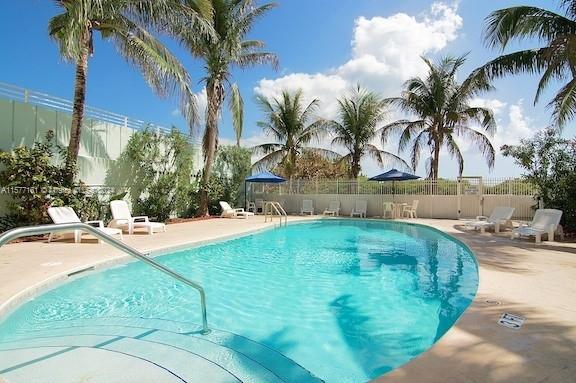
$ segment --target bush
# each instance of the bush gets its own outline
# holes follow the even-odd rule
[[[147,215],[161,221],[168,219],[172,213],[182,216],[192,216],[196,208],[194,201],[194,185],[192,181],[192,174],[193,154],[192,147],[187,138],[174,127],[169,134],[157,134],[153,131],[149,130],[134,133],[119,158],[109,169],[105,183],[114,189],[127,191],[135,214]]]
[[[537,197],[541,199],[546,208],[555,208],[563,211],[562,224],[567,231],[576,231],[576,191],[576,140],[562,139],[556,131],[548,129],[538,133],[531,139],[522,139],[518,145],[510,146],[503,146],[501,149],[504,156],[512,157],[518,165],[525,169],[524,178],[535,185],[537,189]]]
[[[54,134],[50,130],[46,135],[44,142],[35,142],[32,147],[21,146],[9,151],[0,151],[0,164],[4,165],[0,175],[0,185],[5,193],[10,195],[7,205],[9,214],[3,226],[33,225],[50,222],[46,210],[51,206],[71,206],[83,220],[100,218],[101,210],[101,204],[97,195],[91,193],[83,182],[70,182],[74,177],[69,177],[71,170],[75,175],[75,169],[67,168],[62,154],[56,156],[54,152],[61,152],[65,149],[53,145]]]
[[[244,180],[250,174],[251,168],[251,152],[247,149],[234,146],[220,146],[218,150],[209,187],[209,210],[210,214],[220,214],[220,210],[219,201],[226,201],[235,206],[240,206],[244,204]]]

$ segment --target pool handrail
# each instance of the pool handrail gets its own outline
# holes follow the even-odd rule
[[[0,247],[13,240],[21,237],[35,235],[62,232],[67,232],[75,230],[81,230],[87,232],[112,246],[137,259],[151,266],[173,278],[197,290],[200,295],[202,314],[202,334],[206,334],[210,332],[207,321],[206,299],[204,290],[202,286],[195,282],[151,259],[146,255],[90,225],[83,223],[63,223],[61,224],[51,224],[20,227],[9,230],[0,235]]]
[[[276,201],[266,201],[265,204],[264,208],[265,222],[267,222],[268,212],[270,213],[270,221],[274,220],[273,219],[273,215],[274,211],[276,212],[280,219],[280,227],[282,224],[282,217],[284,217],[285,223],[285,227],[287,224],[287,214],[286,212],[280,203]],[[270,209],[267,208],[269,207]]]

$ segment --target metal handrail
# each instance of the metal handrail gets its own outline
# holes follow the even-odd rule
[[[281,205],[281,204],[275,201],[266,201],[264,208],[265,222],[267,222],[268,205],[269,207],[270,205],[270,216],[271,222],[273,219],[273,213],[272,208],[274,209],[279,216],[280,220],[280,225],[282,225],[282,218],[284,215],[285,221],[285,225],[287,225],[287,214],[286,212]]]
[[[61,224],[53,224],[23,227],[15,228],[7,231],[0,236],[0,247],[9,242],[20,237],[26,236],[69,231],[76,230],[81,230],[89,233],[112,246],[138,259],[177,280],[197,290],[200,295],[202,314],[202,334],[206,334],[210,332],[207,321],[207,315],[205,293],[203,287],[180,274],[164,266],[148,257],[148,256],[104,233],[97,228],[84,223],[65,223]]]

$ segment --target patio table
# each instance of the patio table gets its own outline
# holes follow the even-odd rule
[[[405,206],[409,206],[408,205],[407,203],[394,203],[394,218],[401,218],[402,216],[402,211]]]

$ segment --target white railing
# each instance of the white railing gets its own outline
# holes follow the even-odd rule
[[[316,207],[320,209],[328,208],[330,201],[340,201],[344,215],[353,208],[355,200],[366,200],[368,205],[368,215],[381,216],[383,203],[393,201],[411,204],[418,199],[420,203],[417,215],[423,218],[467,218],[489,214],[495,206],[509,206],[515,208],[514,219],[531,219],[537,202],[535,197],[536,189],[533,185],[520,179],[506,178],[485,179],[481,177],[464,177],[456,180],[428,180],[385,182],[372,182],[365,179],[353,180],[293,180],[279,185],[264,184],[254,189],[252,198],[260,198],[270,201],[281,201],[287,212],[298,213],[304,199],[312,199]]]
[[[0,97],[4,97],[16,101],[69,113],[72,113],[73,106],[73,102],[67,99],[62,98],[39,92],[0,82]],[[165,133],[169,133],[170,129],[154,124],[97,108],[86,105],[84,111],[84,117],[88,119],[95,119],[101,121],[136,130],[150,129]]]
[[[262,186],[262,192],[282,194],[327,194],[348,195],[352,194],[371,195],[436,195],[455,196],[459,194],[458,186],[459,180],[427,180],[384,182],[375,182],[363,179],[359,180],[293,180],[282,184]],[[483,178],[481,184],[481,190],[476,190],[484,195],[509,195],[532,196],[536,191],[535,186],[521,179],[509,178]],[[460,193],[465,194],[468,190],[477,189],[480,185],[474,184],[472,180],[462,179],[460,183]]]

